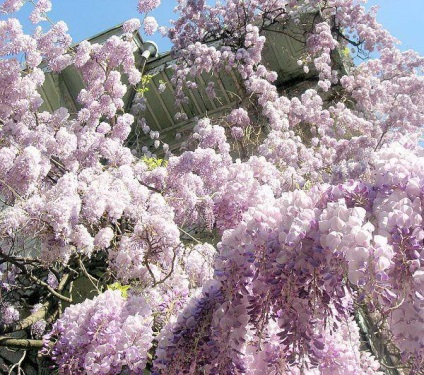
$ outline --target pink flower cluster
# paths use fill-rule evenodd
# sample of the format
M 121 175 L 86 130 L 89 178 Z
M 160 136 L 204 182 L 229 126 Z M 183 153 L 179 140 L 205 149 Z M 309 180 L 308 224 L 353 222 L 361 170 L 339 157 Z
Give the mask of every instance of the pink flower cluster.
M 251 360 L 249 356 L 264 358 L 265 353 L 260 349 L 264 344 L 271 351 L 266 359 L 268 366 L 273 355 L 281 363 L 295 367 L 306 361 L 328 374 L 343 370 L 354 374 L 360 367 L 364 373 L 378 373 L 379 364 L 370 357 L 359 352 L 360 344 L 358 329 L 351 320 L 349 306 L 354 302 L 368 304 L 383 311 L 393 309 L 387 322 L 390 326 L 394 342 L 403 352 L 403 356 L 419 363 L 422 359 L 420 333 L 423 328 L 420 309 L 413 308 L 421 304 L 423 231 L 421 205 L 414 206 L 408 195 L 418 203 L 416 193 L 422 198 L 424 179 L 421 156 L 396 144 L 376 154 L 375 166 L 370 171 L 367 181 L 315 188 L 307 192 L 297 190 L 291 193 L 285 193 L 278 199 L 268 198 L 245 212 L 239 224 L 233 229 L 224 232 L 215 263 L 215 279 L 220 282 L 213 284 L 213 293 L 204 288 L 203 297 L 194 299 L 175 325 L 170 326 L 160 342 L 157 367 L 174 371 L 216 371 L 220 372 L 240 370 L 255 373 L 256 360 Z M 190 353 L 188 360 L 187 344 L 181 337 L 207 344 Z M 180 357 L 182 362 L 171 363 L 163 359 Z M 392 174 L 392 169 L 402 165 L 403 173 Z M 198 331 L 197 319 L 209 325 Z M 365 359 L 358 363 L 359 355 Z M 322 327 L 332 327 L 328 332 Z M 420 189 L 413 188 L 418 182 Z M 345 329 L 347 323 L 351 330 Z
M 110 289 L 91 300 L 69 306 L 54 323 L 49 337 L 53 346 L 49 353 L 61 374 L 140 374 L 148 367 L 154 374 L 261 374 L 265 373 L 380 374 L 381 368 L 372 355 L 363 350 L 358 326 L 352 318 L 358 307 L 379 317 L 383 331 L 374 335 L 399 351 L 398 362 L 419 374 L 424 358 L 424 252 L 423 248 L 424 154 L 417 141 L 424 122 L 424 59 L 414 52 L 398 52 L 393 38 L 377 22 L 373 11 L 367 13 L 358 0 L 288 0 L 229 0 L 210 5 L 205 1 L 178 1 L 180 16 L 168 33 L 174 44 L 173 75 L 166 87 L 175 97 L 175 121 L 187 121 L 188 92 L 204 87 L 205 100 L 220 104 L 226 74 L 236 77 L 238 89 L 225 113 L 197 120 L 179 155 L 171 155 L 167 138 L 141 117 L 149 105 L 149 95 L 137 94 L 131 114 L 125 112 L 125 100 L 130 85 L 136 87 L 142 79 L 134 54 L 133 33 L 143 26 L 149 36 L 159 27 L 152 16 L 126 21 L 122 36 L 113 36 L 100 45 L 85 41 L 70 49 L 71 39 L 63 21 L 44 31 L 39 25 L 32 36 L 26 35 L 17 19 L 0 20 L 0 238 L 1 330 L 18 320 L 27 305 L 35 312 L 42 304 L 70 291 L 66 272 L 100 275 L 99 288 L 106 287 L 106 276 L 130 286 L 129 297 Z M 75 114 L 62 107 L 52 113 L 40 112 L 45 74 L 60 72 L 71 64 L 80 71 L 85 87 L 78 95 L 79 107 Z M 287 56 L 289 66 L 309 80 L 291 91 L 284 72 L 272 72 L 263 54 L 272 50 L 265 36 L 276 31 L 305 48 L 300 56 Z M 343 66 L 342 49 L 349 46 L 381 55 L 356 67 Z M 26 330 L 35 340 L 52 327 L 47 315 Z M 49 0 L 38 0 L 31 17 L 37 24 L 52 7 Z M 137 9 L 146 14 L 159 6 L 160 0 L 139 0 Z M 135 151 L 126 145 L 132 131 L 146 137 Z M 5 0 L 0 9 L 8 13 L 18 11 L 24 2 Z M 157 166 L 151 145 L 167 159 Z M 26 55 L 25 69 L 18 61 L 20 55 Z M 98 258 L 104 268 L 95 268 Z
M 153 321 L 150 309 L 142 297 L 130 296 L 126 300 L 122 297 L 121 292 L 109 290 L 91 300 L 87 300 L 80 304 L 67 308 L 60 320 L 56 322 L 46 339 L 55 339 L 53 349 L 47 348 L 59 366 L 59 372 L 63 374 L 102 374 L 119 373 L 124 370 L 132 374 L 140 373 L 146 366 L 148 352 L 153 337 L 152 326 Z
M 153 10 L 159 6 L 161 2 L 160 0 L 138 0 L 138 11 L 141 13 L 147 13 Z

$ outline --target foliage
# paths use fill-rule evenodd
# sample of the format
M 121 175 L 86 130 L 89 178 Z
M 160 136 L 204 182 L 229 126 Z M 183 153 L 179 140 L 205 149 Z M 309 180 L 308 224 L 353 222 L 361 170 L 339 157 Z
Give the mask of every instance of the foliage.
M 144 74 L 141 78 L 141 82 L 140 80 L 139 85 L 137 88 L 137 93 L 139 93 L 142 98 L 148 90 L 149 90 L 147 86 L 153 77 L 152 75 Z
M 120 291 L 122 297 L 125 299 L 128 297 L 128 290 L 132 287 L 129 285 L 121 285 L 121 283 L 117 282 L 113 283 L 108 286 L 108 290 L 116 290 Z
M 164 166 L 165 168 L 167 165 L 167 160 L 155 157 L 149 157 L 143 156 L 142 159 L 145 163 L 150 171 L 158 167 Z
M 24 34 L 18 20 L 12 17 L 0 22 L 0 194 L 2 202 L 0 217 L 0 346 L 24 351 L 21 361 L 14 363 L 0 350 L 1 365 L 20 371 L 40 365 L 37 350 L 61 374 L 236 374 L 377 374 L 401 368 L 414 375 L 424 372 L 424 228 L 424 152 L 419 142 L 424 121 L 424 59 L 413 51 L 399 52 L 394 38 L 375 20 L 375 11 L 366 12 L 359 0 L 227 0 L 211 5 L 202 0 L 177 1 L 178 18 L 167 32 L 173 43 L 173 75 L 169 83 L 161 82 L 156 92 L 174 93 L 178 121 L 189 120 L 184 108 L 205 77 L 204 91 L 210 100 L 220 101 L 216 79 L 226 72 L 238 80 L 237 101 L 219 117 L 193 119 L 193 128 L 180 151 L 172 154 L 163 134 L 151 128 L 143 116 L 153 76 L 142 76 L 136 64 L 134 34 L 143 24 L 146 35 L 155 32 L 158 23 L 148 13 L 160 5 L 160 0 L 138 0 L 143 21 L 132 19 L 123 24 L 123 36 L 112 36 L 101 45 L 85 41 L 73 47 L 64 22 L 53 23 L 48 31 L 38 27 L 33 35 Z M 79 70 L 86 86 L 77 96 L 81 107 L 75 114 L 62 107 L 51 113 L 43 111 L 40 91 L 47 74 L 59 73 L 72 64 Z M 306 86 L 290 91 L 292 81 L 269 69 L 265 56 L 270 41 L 280 37 L 303 47 L 300 56 L 289 56 Z M 52 5 L 49 0 L 38 0 L 30 18 L 36 24 L 45 18 Z M 363 57 L 376 51 L 380 58 L 366 59 L 356 67 L 345 63 L 352 48 Z M 23 6 L 23 0 L 5 0 L 0 10 L 11 15 Z M 125 112 L 124 97 L 128 90 L 138 91 L 131 114 Z M 140 128 L 145 136 L 133 151 L 127 146 L 129 137 Z M 160 158 L 147 149 L 152 142 Z M 25 67 L 18 61 L 25 54 Z

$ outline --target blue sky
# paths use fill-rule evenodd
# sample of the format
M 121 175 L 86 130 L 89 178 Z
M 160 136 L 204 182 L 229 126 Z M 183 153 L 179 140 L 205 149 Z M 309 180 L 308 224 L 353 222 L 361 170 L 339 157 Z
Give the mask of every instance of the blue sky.
M 424 9 L 424 0 L 369 0 L 367 6 L 377 5 L 380 7 L 377 18 L 380 23 L 402 42 L 400 47 L 402 50 L 413 49 L 417 51 L 424 56 L 424 25 L 423 21 Z
M 142 16 L 136 12 L 136 0 L 53 0 L 53 9 L 49 16 L 53 21 L 64 20 L 68 25 L 74 42 L 78 42 L 116 25 L 130 18 Z M 401 50 L 414 49 L 424 56 L 424 28 L 423 24 L 424 6 L 424 0 L 369 0 L 367 6 L 380 5 L 378 20 L 396 37 L 402 41 Z M 175 4 L 174 0 L 162 0 L 162 6 L 152 14 L 156 17 L 160 24 L 167 24 L 169 20 L 175 17 L 172 11 Z M 150 39 L 158 43 L 160 52 L 167 51 L 171 45 L 159 35 L 145 38 Z M 25 26 L 29 32 L 33 27 L 29 22 Z M 27 3 L 25 11 L 29 12 L 32 5 Z M 25 15 L 21 18 L 25 19 Z

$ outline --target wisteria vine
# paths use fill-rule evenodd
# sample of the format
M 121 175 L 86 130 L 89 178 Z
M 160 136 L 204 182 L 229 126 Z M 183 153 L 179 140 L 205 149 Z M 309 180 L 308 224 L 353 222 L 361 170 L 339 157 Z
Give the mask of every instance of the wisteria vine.
M 424 153 L 421 141 L 424 118 L 424 58 L 412 51 L 400 52 L 396 40 L 376 20 L 376 9 L 366 11 L 360 0 L 226 0 L 212 4 L 203 0 L 177 0 L 175 11 L 178 17 L 166 31 L 150 13 L 160 6 L 160 0 L 138 0 L 137 8 L 142 17 L 124 22 L 121 36 L 114 35 L 101 44 L 84 41 L 74 46 L 64 22 L 53 23 L 46 17 L 52 6 L 49 0 L 32 1 L 31 21 L 38 26 L 32 35 L 27 35 L 14 15 L 27 1 L 5 0 L 0 9 L 7 17 L 0 22 L 0 364 L 7 371 L 47 366 L 60 374 L 375 374 L 401 370 L 420 375 L 424 370 Z M 184 106 L 203 79 L 208 99 L 220 101 L 213 78 L 223 72 L 236 76 L 240 89 L 235 104 L 214 118 L 191 119 L 193 124 L 180 151 L 172 153 L 160 133 L 150 128 L 142 112 L 147 108 L 142 88 L 145 79 L 136 62 L 134 36 L 141 27 L 147 36 L 160 30 L 173 41 L 171 86 L 178 120 L 188 119 Z M 50 113 L 42 110 L 41 89 L 48 73 L 59 73 L 71 66 L 79 71 L 85 87 L 79 92 L 77 113 L 62 107 Z M 271 70 L 264 56 L 274 33 L 303 46 L 300 56 L 291 56 L 305 82 L 294 95 L 279 73 Z M 124 98 L 129 89 L 138 89 L 131 113 L 126 113 Z M 14 364 L 1 347 L 20 349 L 23 358 Z M 146 136 L 131 150 L 128 138 L 138 128 Z M 352 52 L 365 59 L 360 65 L 352 65 Z M 164 161 L 147 149 L 151 142 Z M 52 23 L 45 31 L 40 25 L 47 19 Z M 158 92 L 170 89 L 161 82 Z M 379 58 L 365 58 L 374 51 Z

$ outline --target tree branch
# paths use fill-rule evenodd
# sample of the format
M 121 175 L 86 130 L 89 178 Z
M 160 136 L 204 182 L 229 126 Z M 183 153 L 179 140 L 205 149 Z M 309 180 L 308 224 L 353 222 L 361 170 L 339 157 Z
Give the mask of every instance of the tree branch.
M 15 197 L 20 198 L 21 198 L 20 194 L 12 187 L 5 182 L 4 180 L 0 179 L 0 183 L 7 187 L 12 193 Z
M 0 334 L 5 334 L 23 330 L 29 327 L 38 321 L 44 319 L 51 305 L 51 301 L 48 301 L 43 304 L 41 308 L 37 310 L 37 311 L 26 318 L 16 322 L 9 324 L 0 324 Z
M 44 344 L 43 340 L 25 339 L 21 339 L 9 337 L 0 337 L 0 347 L 8 347 L 20 349 L 37 349 L 37 350 L 42 348 Z
M 8 262 L 12 263 L 20 269 L 24 275 L 37 284 L 42 286 L 46 288 L 51 294 L 60 299 L 67 302 L 72 303 L 72 299 L 68 297 L 64 296 L 57 291 L 55 290 L 47 283 L 41 280 L 35 276 L 28 272 L 28 270 L 17 260 L 22 259 L 24 259 L 26 263 L 27 262 L 26 258 L 16 258 L 12 256 L 8 255 L 4 253 L 1 253 L 0 256 Z
M 30 274 L 29 273 L 28 277 L 37 284 L 40 285 L 41 285 L 47 289 L 50 293 L 59 299 L 64 301 L 67 302 L 72 303 L 72 298 L 64 296 L 56 291 L 45 282 Z
M 54 301 L 53 299 L 50 299 L 44 303 L 41 308 L 34 313 L 27 317 L 17 322 L 9 324 L 0 324 L 0 334 L 5 334 L 23 330 L 31 326 L 36 322 L 45 318 L 49 309 L 50 309 Z M 70 273 L 66 273 L 62 278 L 57 289 L 58 293 L 62 292 L 62 291 L 69 281 L 70 277 Z

